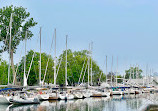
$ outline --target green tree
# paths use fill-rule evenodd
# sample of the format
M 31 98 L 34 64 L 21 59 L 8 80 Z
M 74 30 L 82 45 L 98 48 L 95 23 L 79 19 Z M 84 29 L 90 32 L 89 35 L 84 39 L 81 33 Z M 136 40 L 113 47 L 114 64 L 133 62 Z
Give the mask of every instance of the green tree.
M 25 39 L 25 34 L 27 30 L 27 39 L 30 39 L 33 35 L 33 34 L 30 30 L 30 28 L 36 25 L 38 23 L 34 21 L 33 18 L 29 18 L 30 14 L 29 12 L 26 12 L 26 8 L 20 7 L 14 7 L 11 5 L 12 6 L 7 6 L 0 9 L 0 32 L 1 30 L 0 37 L 0 42 L 2 42 L 3 43 L 1 47 L 2 47 L 1 52 L 4 51 L 8 51 L 9 53 L 9 45 L 10 31 L 8 29 L 10 22 L 11 16 L 12 14 L 12 20 L 11 37 L 11 50 L 10 55 L 12 71 L 13 71 L 13 76 L 15 76 L 15 72 L 14 65 L 13 55 L 16 51 L 17 47 L 20 43 L 22 41 Z M 15 82 L 16 84 L 16 79 Z
M 123 82 L 122 78 L 124 78 L 120 75 L 118 75 L 117 78 L 118 78 L 117 82 L 119 83 Z
M 53 83 L 53 76 L 54 78 L 53 74 L 54 76 L 53 67 L 54 63 L 52 58 L 51 56 L 46 54 L 47 53 L 42 53 L 41 56 L 41 78 L 43 81 L 44 76 L 47 63 L 48 59 L 49 58 L 50 58 L 48 64 L 48 66 L 46 74 L 45 82 L 48 83 Z M 38 84 L 39 80 L 39 60 L 40 54 L 37 52 L 35 52 L 35 57 L 34 55 L 33 61 L 30 72 L 28 79 L 28 85 L 33 85 Z M 35 51 L 30 50 L 26 56 L 26 74 L 28 74 L 29 69 L 31 62 L 34 52 Z M 24 57 L 23 57 L 19 65 L 18 69 L 19 81 L 21 81 L 23 83 L 24 66 Z
M 128 79 L 130 78 L 130 72 L 131 74 L 131 79 L 142 78 L 142 72 L 143 72 L 140 68 L 138 71 L 138 67 L 130 67 L 130 69 L 126 70 L 125 71 L 126 75 L 125 73 L 125 78 Z
M 86 72 L 84 77 L 83 77 L 85 69 L 87 64 L 88 58 L 88 52 L 87 50 L 77 51 L 72 52 L 70 49 L 68 50 L 67 51 L 67 75 L 68 83 L 69 85 L 73 85 L 77 83 L 78 83 L 80 76 L 83 65 L 84 64 L 83 72 L 80 80 L 81 83 L 83 78 L 84 78 L 84 82 L 87 82 L 88 80 L 88 72 L 86 68 Z M 66 60 L 65 62 L 66 58 L 65 59 L 66 55 L 66 51 L 62 51 L 64 52 L 59 56 L 58 63 L 62 58 L 62 61 L 60 67 L 59 73 L 57 79 L 57 83 L 61 85 L 62 83 L 64 86 L 65 82 L 65 68 Z M 93 83 L 98 83 L 98 82 L 100 75 L 101 71 L 99 67 L 93 59 L 92 61 L 92 65 L 93 73 L 92 71 L 93 77 Z M 59 64 L 59 62 L 57 66 L 58 68 Z M 91 63 L 90 66 L 91 68 Z M 85 65 L 84 63 L 85 61 Z M 90 60 L 91 62 L 91 59 Z
M 0 63 L 0 85 L 6 85 L 8 80 L 7 79 L 8 75 L 7 71 L 8 73 L 8 65 L 6 61 L 1 60 Z

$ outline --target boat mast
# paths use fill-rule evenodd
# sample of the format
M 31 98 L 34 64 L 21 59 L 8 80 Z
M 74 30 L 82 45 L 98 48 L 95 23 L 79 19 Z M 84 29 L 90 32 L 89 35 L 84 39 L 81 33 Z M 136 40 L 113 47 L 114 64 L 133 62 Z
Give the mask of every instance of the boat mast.
M 68 35 L 66 35 L 66 58 L 65 71 L 65 85 L 67 86 L 68 85 L 67 80 L 67 39 Z
M 134 72 L 135 74 L 134 69 L 135 66 L 133 64 L 133 80 L 134 78 Z
M 88 60 L 88 87 L 89 85 L 89 73 L 90 61 L 90 45 L 89 43 L 89 47 Z
M 137 63 L 136 65 L 136 80 L 137 78 Z
M 93 46 L 93 42 L 91 42 L 91 87 L 93 85 L 92 80 L 92 52 Z
M 151 86 L 151 69 L 150 67 L 150 71 L 149 80 Z
M 137 79 L 139 79 L 139 63 L 138 66 L 138 70 Z
M 40 28 L 40 55 L 39 68 L 39 86 L 41 86 L 41 26 Z
M 131 81 L 131 63 L 130 65 L 130 83 Z
M 154 77 L 154 72 L 152 67 L 152 71 L 151 76 L 153 78 Z M 151 78 L 152 82 L 152 87 L 153 85 L 153 79 L 152 80 Z
M 113 57 L 112 55 L 112 59 L 111 70 L 111 87 L 112 85 L 112 75 L 113 71 L 112 73 L 113 69 Z
M 106 57 L 106 84 L 107 82 L 107 55 Z
M 23 83 L 24 81 L 23 86 L 26 87 L 27 86 L 27 82 L 26 73 L 26 40 L 27 36 L 27 32 L 26 30 L 25 41 L 25 50 L 24 63 L 24 78 L 23 78 L 24 80 Z
M 146 78 L 145 82 L 146 80 L 146 87 L 148 84 L 147 74 L 148 72 L 148 64 L 146 64 L 146 75 L 145 80 Z M 145 85 L 145 84 L 144 83 L 144 85 Z
M 13 22 L 12 17 L 13 13 L 11 13 L 10 22 L 9 27 L 10 25 L 10 34 L 9 47 L 9 59 L 8 72 L 8 86 L 10 83 L 9 84 L 10 76 L 10 65 L 11 59 L 10 61 L 11 55 L 10 56 L 11 48 L 11 37 L 12 25 L 12 20 Z M 13 82 L 13 84 L 14 84 L 14 83 Z
M 143 76 L 143 88 L 144 86 L 144 77 L 145 79 L 144 72 L 142 78 Z
M 149 86 L 149 80 L 148 69 L 148 65 L 147 63 L 146 69 L 146 73 L 147 79 L 146 77 L 147 82 L 147 86 Z
M 56 87 L 56 28 L 55 30 L 55 46 L 54 59 L 54 84 Z
M 118 55 L 117 57 L 117 67 L 116 78 L 116 87 L 117 85 L 117 80 L 118 68 Z

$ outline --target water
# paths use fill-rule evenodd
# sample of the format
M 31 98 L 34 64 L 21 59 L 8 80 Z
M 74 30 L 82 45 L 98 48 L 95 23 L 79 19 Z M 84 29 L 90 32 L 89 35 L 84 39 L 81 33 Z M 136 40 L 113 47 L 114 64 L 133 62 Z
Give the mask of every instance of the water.
M 37 105 L 0 105 L 0 111 L 137 111 L 139 110 L 146 105 L 153 102 L 157 101 L 158 95 L 158 94 L 144 94 L 142 95 L 132 95 L 118 96 L 114 96 L 109 98 L 105 97 L 101 98 L 89 98 L 74 100 L 62 101 L 64 100 L 56 101 L 44 101 Z M 154 101 L 151 101 L 152 100 Z

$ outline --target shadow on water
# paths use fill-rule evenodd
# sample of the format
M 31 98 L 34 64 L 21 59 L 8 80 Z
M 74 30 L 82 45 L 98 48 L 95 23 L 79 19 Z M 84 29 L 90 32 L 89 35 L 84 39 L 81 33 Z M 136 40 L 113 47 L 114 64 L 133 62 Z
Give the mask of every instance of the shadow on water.
M 151 103 L 152 102 L 145 98 L 143 98 L 147 96 L 137 95 L 126 95 L 122 96 L 105 97 L 101 98 L 88 98 L 75 100 L 71 100 L 63 101 L 65 100 L 51 101 L 43 101 L 39 104 L 31 105 L 0 105 L 0 111 L 138 111 L 141 107 L 147 103 Z M 158 97 L 157 95 L 156 97 Z

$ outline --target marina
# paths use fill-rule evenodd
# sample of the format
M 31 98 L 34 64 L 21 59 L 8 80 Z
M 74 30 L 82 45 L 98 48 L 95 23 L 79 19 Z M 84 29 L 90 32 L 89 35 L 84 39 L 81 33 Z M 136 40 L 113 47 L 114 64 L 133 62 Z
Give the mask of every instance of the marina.
M 129 4 L 124 1 L 120 3 L 116 2 L 116 4 L 107 0 L 103 1 L 69 1 L 65 2 L 64 0 L 58 1 L 56 0 L 44 2 L 42 0 L 36 1 L 27 0 L 22 1 L 6 0 L 0 7 L 0 111 L 158 111 L 158 59 L 157 46 L 152 44 L 157 44 L 157 31 L 155 31 L 157 25 L 156 18 L 154 24 L 154 9 L 150 10 L 145 6 L 154 6 L 147 2 L 142 2 L 138 3 L 135 1 L 131 2 L 134 4 Z M 142 13 L 142 9 L 138 9 L 141 7 L 150 15 L 148 12 L 153 12 L 151 16 L 147 16 L 146 13 Z M 122 5 L 126 3 L 126 7 Z
M 82 99 L 68 100 L 67 101 L 63 100 L 56 100 L 42 101 L 38 104 L 19 105 L 12 105 L 14 104 L 8 105 L 0 105 L 0 111 L 22 111 L 20 110 L 29 111 L 50 111 L 62 111 L 60 110 L 69 111 L 75 110 L 84 111 L 82 110 L 93 111 L 95 110 L 100 111 L 117 111 L 119 108 L 119 111 L 129 111 L 127 110 L 134 111 L 143 111 L 146 105 L 154 104 L 151 101 L 144 97 L 147 95 L 145 94 L 142 95 L 123 95 L 125 96 L 118 95 L 111 97 L 95 97 Z M 151 97 L 156 97 L 158 100 L 157 95 L 151 94 L 150 94 Z M 155 110 L 156 111 L 156 107 Z M 147 109 L 146 111 L 148 111 Z
M 34 88 L 28 89 L 24 91 L 24 88 L 8 88 L 0 90 L 0 111 L 5 111 L 3 110 L 10 111 L 19 111 L 23 110 L 40 111 L 44 111 L 42 110 L 48 111 L 50 110 L 55 111 L 66 110 L 64 111 L 71 110 L 86 110 L 91 111 L 95 110 L 104 111 L 117 111 L 118 108 L 121 111 L 127 110 L 134 111 L 150 111 L 150 108 L 151 109 L 155 111 L 157 110 L 158 93 L 156 88 L 141 88 L 117 87 L 116 91 L 116 87 L 111 88 L 93 87 L 89 87 L 88 89 L 83 87 L 68 87 L 66 88 L 52 88 L 50 91 L 50 88 Z M 136 92 L 139 91 L 139 93 Z

